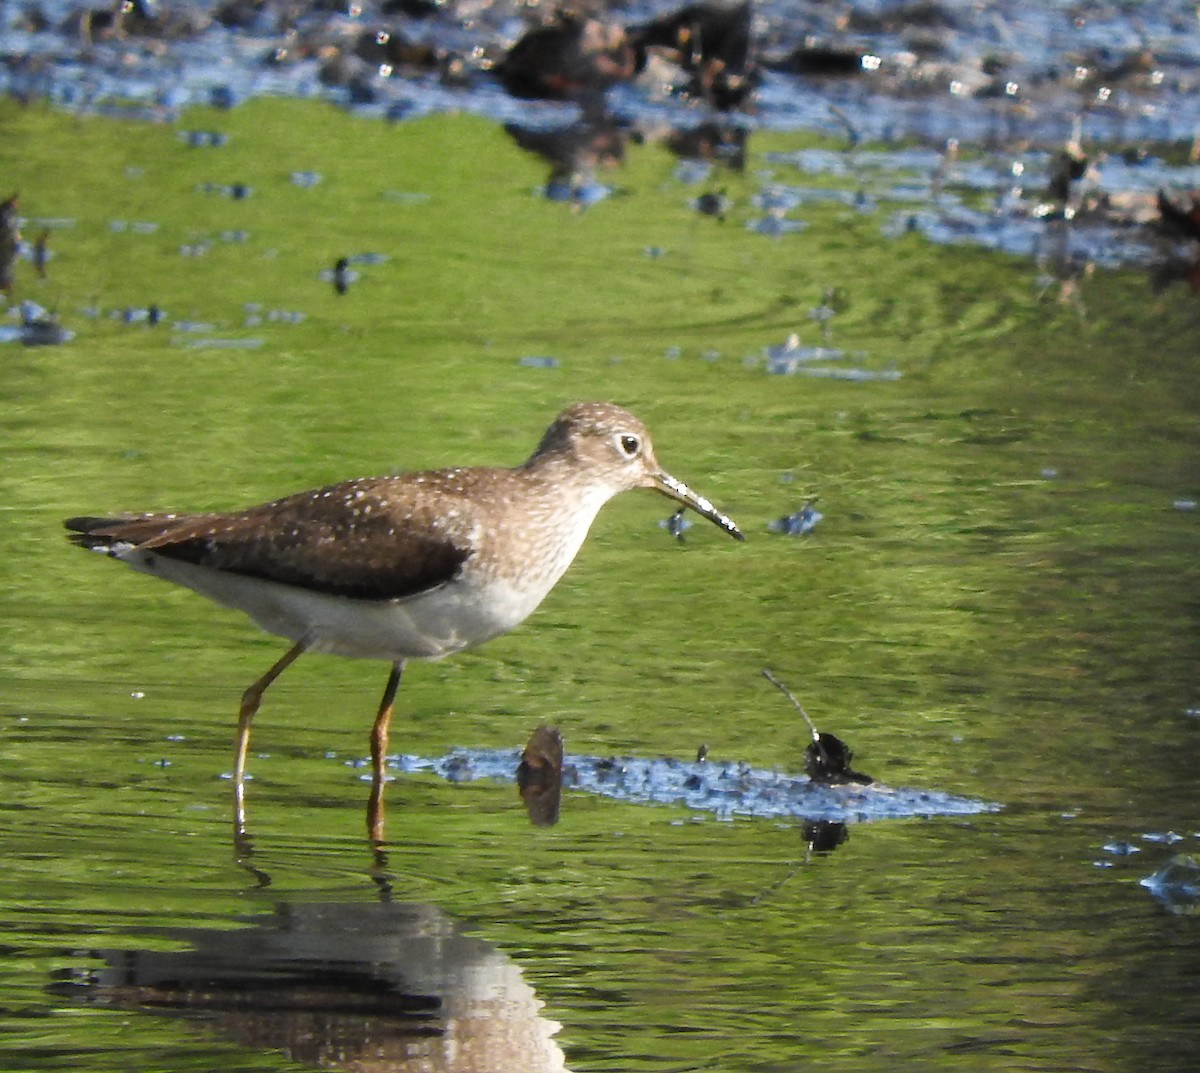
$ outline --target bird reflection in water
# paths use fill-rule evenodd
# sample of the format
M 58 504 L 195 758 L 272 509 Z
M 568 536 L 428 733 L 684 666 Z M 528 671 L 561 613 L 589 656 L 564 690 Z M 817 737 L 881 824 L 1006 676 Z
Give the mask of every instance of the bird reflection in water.
M 507 123 L 504 130 L 521 149 L 543 158 L 550 166 L 549 177 L 539 193 L 549 200 L 569 203 L 573 211 L 581 211 L 622 190 L 600 178 L 618 171 L 624 164 L 627 144 L 662 143 L 682 161 L 697 166 L 705 176 L 714 164 L 737 174 L 745 168 L 746 131 L 729 120 L 713 119 L 683 131 L 663 126 L 659 120 L 632 123 L 610 115 L 603 100 L 583 101 L 579 118 L 561 126 L 526 126 L 519 123 Z
M 243 1047 L 282 1052 L 289 1060 L 317 1067 L 375 1073 L 480 1073 L 485 1070 L 555 1073 L 566 1070 L 564 1054 L 553 1038 L 561 1026 L 542 1016 L 543 1005 L 514 962 L 490 943 L 463 934 L 461 925 L 430 904 L 386 903 L 283 905 L 235 930 L 184 928 L 169 931 L 166 937 L 191 944 L 187 951 L 111 950 L 95 952 L 101 967 L 74 971 L 51 986 L 54 993 L 98 1005 L 192 1018 Z

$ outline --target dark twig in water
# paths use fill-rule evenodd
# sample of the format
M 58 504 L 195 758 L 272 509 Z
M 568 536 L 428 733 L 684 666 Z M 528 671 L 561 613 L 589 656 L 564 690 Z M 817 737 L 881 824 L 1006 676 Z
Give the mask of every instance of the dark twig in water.
M 769 669 L 764 668 L 761 673 L 767 680 L 782 692 L 798 711 L 810 729 L 814 742 L 819 742 L 820 736 L 815 726 L 803 707 L 790 690 L 772 674 Z
M 766 668 L 761 673 L 788 698 L 804 719 L 810 730 L 813 740 L 805 751 L 806 772 L 813 782 L 828 785 L 851 783 L 866 785 L 873 781 L 871 777 L 855 771 L 850 766 L 853 754 L 847 745 L 833 734 L 819 732 L 795 696 Z

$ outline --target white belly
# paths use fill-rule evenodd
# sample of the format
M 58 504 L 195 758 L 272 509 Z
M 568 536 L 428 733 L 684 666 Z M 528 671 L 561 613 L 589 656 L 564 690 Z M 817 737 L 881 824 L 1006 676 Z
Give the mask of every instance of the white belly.
M 136 570 L 185 586 L 220 604 L 244 612 L 263 629 L 296 642 L 303 640 L 312 651 L 393 661 L 414 658 L 435 660 L 487 641 L 515 627 L 538 606 L 552 585 L 517 588 L 499 579 L 473 584 L 457 580 L 419 595 L 401 600 L 366 601 L 319 593 L 241 575 L 231 574 L 171 559 L 160 554 L 129 548 L 116 551 L 116 556 Z

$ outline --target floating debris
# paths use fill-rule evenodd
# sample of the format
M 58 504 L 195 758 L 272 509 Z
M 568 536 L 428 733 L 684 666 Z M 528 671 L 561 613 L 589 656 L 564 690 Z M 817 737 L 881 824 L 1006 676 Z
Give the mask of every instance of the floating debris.
M 525 355 L 518 358 L 517 363 L 519 366 L 532 368 L 558 368 L 560 363 L 558 359 L 550 356 Z
M 766 347 L 763 351 L 766 362 L 766 372 L 771 375 L 793 375 L 800 371 L 800 366 L 815 362 L 838 361 L 851 357 L 862 358 L 866 356 L 862 351 L 849 352 L 836 348 L 821 346 L 802 346 L 797 333 L 791 333 L 783 343 Z
M 768 213 L 779 213 L 789 211 L 799 206 L 802 202 L 802 196 L 797 189 L 772 183 L 750 197 L 750 204 L 754 207 Z
M 75 333 L 61 326 L 55 314 L 48 311 L 36 303 L 28 300 L 21 303 L 17 310 L 20 321 L 19 326 L 7 327 L 0 327 L 0 343 L 11 342 L 18 342 L 27 347 L 62 345 L 75 337 Z
M 115 234 L 130 233 L 140 235 L 153 235 L 159 231 L 160 226 L 157 222 L 149 221 L 129 221 L 116 219 L 109 222 L 109 231 Z
M 1184 836 L 1172 831 L 1164 832 L 1149 832 L 1143 833 L 1141 837 L 1144 841 L 1169 845 L 1184 840 Z
M 244 322 L 244 327 L 257 327 L 264 323 L 274 323 L 294 325 L 302 323 L 307 319 L 307 315 L 298 311 L 270 310 L 264 312 L 257 303 L 248 303 L 245 308 L 246 314 Z
M 246 337 L 242 338 L 227 338 L 217 339 L 195 338 L 180 340 L 171 340 L 188 349 L 252 350 L 260 348 L 263 344 L 263 339 L 255 337 Z
M 243 200 L 252 196 L 253 188 L 244 183 L 222 184 L 206 182 L 197 185 L 196 190 L 201 193 L 212 194 L 235 200 Z
M 815 781 L 808 776 L 754 768 L 744 763 L 706 759 L 701 761 L 628 757 L 600 757 L 565 754 L 563 761 L 563 788 L 590 793 L 629 803 L 677 804 L 727 820 L 736 817 L 820 820 L 849 823 L 932 816 L 966 816 L 998 811 L 1001 805 L 933 791 L 848 782 L 834 784 Z M 393 771 L 432 774 L 451 782 L 460 783 L 485 779 L 512 783 L 522 755 L 519 749 L 495 750 L 460 749 L 433 759 L 404 754 L 388 758 Z
M 745 228 L 751 232 L 773 238 L 777 238 L 786 234 L 797 233 L 807 228 L 807 223 L 803 221 L 788 219 L 778 215 L 770 214 L 761 218 L 745 222 Z
M 162 309 L 155 304 L 144 307 L 126 307 L 112 312 L 111 316 L 127 324 L 146 324 L 150 326 L 156 326 L 164 320 L 166 316 Z
M 790 690 L 767 669 L 762 669 L 762 676 L 783 693 L 800 714 L 808 727 L 813 739 L 805 750 L 805 766 L 808 777 L 815 783 L 826 785 L 839 785 L 849 783 L 869 785 L 875 781 L 869 776 L 854 771 L 849 767 L 854 755 L 847 745 L 834 735 L 818 731 L 807 713 Z
M 1172 914 L 1191 915 L 1200 912 L 1200 863 L 1192 855 L 1180 854 L 1158 871 L 1140 880 L 1140 885 L 1145 888 Z
M 323 182 L 323 177 L 318 173 L 311 171 L 298 171 L 290 173 L 289 180 L 292 185 L 305 189 L 311 189 Z
M 184 130 L 177 133 L 177 138 L 190 148 L 214 148 L 223 147 L 229 143 L 228 135 L 221 132 L 208 130 Z
M 768 530 L 790 536 L 798 536 L 809 532 L 825 517 L 813 507 L 811 503 L 805 503 L 799 510 L 768 523 Z
M 680 508 L 669 517 L 658 522 L 658 527 L 666 529 L 679 543 L 685 543 L 684 533 L 691 528 L 693 523 L 685 515 L 685 508 Z
M 531 822 L 536 826 L 552 826 L 559 821 L 563 772 L 563 744 L 561 735 L 555 727 L 542 725 L 534 731 L 522 753 L 516 772 L 516 782 Z
M 426 193 L 402 191 L 385 191 L 382 196 L 386 199 L 404 205 L 412 205 L 423 204 L 429 201 L 431 196 Z
M 359 278 L 359 274 L 351 269 L 349 259 L 341 256 L 335 263 L 332 269 L 324 270 L 319 274 L 319 278 L 331 282 L 336 293 L 341 296 L 346 294 L 351 283 Z

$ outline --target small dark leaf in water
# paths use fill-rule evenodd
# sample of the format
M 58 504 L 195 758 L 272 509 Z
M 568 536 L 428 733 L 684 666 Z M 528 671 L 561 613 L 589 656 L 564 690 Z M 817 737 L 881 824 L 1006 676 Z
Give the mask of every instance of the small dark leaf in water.
M 805 750 L 805 770 L 810 780 L 817 785 L 831 786 L 852 783 L 869 786 L 874 780 L 869 776 L 853 771 L 850 767 L 853 755 L 848 746 L 834 735 L 818 731 L 801 704 L 788 688 L 767 669 L 763 669 L 762 675 L 786 696 L 804 720 L 813 738 Z
M 685 517 L 684 509 L 680 508 L 667 519 L 661 520 L 658 524 L 660 528 L 665 528 L 680 544 L 685 542 L 684 533 L 693 526 L 691 521 Z
M 846 744 L 834 735 L 822 732 L 808 745 L 805 752 L 805 771 L 815 783 L 830 785 L 846 783 L 869 785 L 874 781 L 871 777 L 851 769 L 853 754 Z
M 557 823 L 559 816 L 562 784 L 563 746 L 561 735 L 556 728 L 542 725 L 532 734 L 521 756 L 516 773 L 517 785 L 531 822 L 536 826 L 551 826 Z
M 811 503 L 807 503 L 801 508 L 795 512 L 769 523 L 768 527 L 771 531 L 794 536 L 801 535 L 810 531 L 823 519 L 823 515 L 814 508 Z
M 20 306 L 21 323 L 19 339 L 27 347 L 60 345 L 74 338 L 74 332 L 62 327 L 58 321 L 57 316 L 31 301 L 23 301 Z

